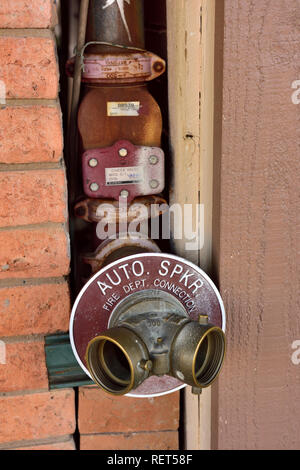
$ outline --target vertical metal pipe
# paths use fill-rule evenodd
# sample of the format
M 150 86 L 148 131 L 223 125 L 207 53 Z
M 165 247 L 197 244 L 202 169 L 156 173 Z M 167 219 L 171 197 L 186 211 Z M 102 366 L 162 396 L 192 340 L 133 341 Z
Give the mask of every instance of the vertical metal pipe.
M 80 54 L 84 46 L 85 41 L 89 4 L 90 0 L 81 0 L 80 4 L 79 23 L 78 31 L 77 50 L 74 72 L 71 106 L 69 119 L 68 132 L 67 152 L 69 164 L 70 181 L 71 181 L 69 197 L 70 197 L 71 203 L 75 198 L 75 192 L 74 175 L 76 178 L 77 168 L 77 160 L 76 156 L 78 152 L 77 141 L 77 115 L 80 96 L 81 84 L 82 66 Z
M 69 118 L 68 125 L 68 130 L 66 146 L 66 153 L 67 167 L 69 186 L 68 196 L 69 200 L 69 213 L 72 214 L 73 206 L 76 196 L 77 185 L 76 182 L 76 178 L 78 178 L 78 167 L 79 163 L 78 154 L 78 142 L 77 119 L 81 88 L 81 83 L 82 73 L 80 53 L 85 43 L 85 39 L 89 4 L 89 0 L 81 0 L 80 5 L 78 33 L 77 46 L 72 92 L 72 95 Z M 76 244 L 75 241 L 75 233 L 76 231 L 74 218 L 71 216 L 69 220 L 69 227 L 71 243 L 71 269 L 73 273 L 77 272 L 77 260 L 76 255 L 74 252 Z M 70 283 L 74 283 L 77 275 L 75 273 Z
M 86 42 L 95 41 L 100 41 L 110 43 L 118 43 L 128 47 L 144 48 L 144 27 L 143 20 L 144 16 L 143 7 L 143 0 L 90 0 L 89 9 Z M 116 53 L 115 48 L 99 46 L 92 46 L 88 51 L 94 53 Z

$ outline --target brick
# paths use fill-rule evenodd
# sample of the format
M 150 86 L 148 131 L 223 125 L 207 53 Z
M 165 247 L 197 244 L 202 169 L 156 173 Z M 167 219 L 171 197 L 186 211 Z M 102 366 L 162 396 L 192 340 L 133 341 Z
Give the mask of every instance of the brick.
M 0 7 L 0 28 L 47 28 L 55 25 L 57 19 L 53 0 L 36 0 L 32 1 L 24 0 L 13 0 L 13 6 L 11 0 L 1 0 Z
M 75 443 L 73 437 L 68 440 L 63 442 L 59 442 L 46 444 L 41 444 L 31 445 L 23 447 L 14 447 L 12 448 L 13 450 L 36 451 L 34 450 L 41 451 L 71 451 L 76 450 Z
M 171 432 L 138 433 L 110 435 L 108 434 L 92 435 L 81 435 L 80 440 L 80 450 L 86 450 L 90 451 L 99 450 L 178 450 L 179 445 L 178 442 L 178 432 Z
M 37 334 L 49 334 L 68 331 L 70 311 L 70 300 L 68 284 L 64 283 L 62 284 L 45 284 L 34 286 L 20 286 L 0 289 L 0 337 L 19 336 Z
M 0 173 L 0 198 L 1 202 L 0 213 L 0 227 L 9 227 L 19 225 L 26 225 L 51 222 L 63 222 L 67 219 L 66 206 L 66 184 L 64 170 L 41 170 L 39 171 L 29 171 L 21 172 L 17 171 Z
M 0 393 L 6 393 L 16 391 L 29 390 L 48 389 L 48 384 L 47 371 L 45 362 L 44 341 L 39 341 L 37 342 L 26 342 L 10 343 L 6 344 L 6 364 L 0 365 Z
M 0 231 L 0 279 L 15 278 L 34 278 L 59 277 L 68 274 L 69 268 L 68 237 L 63 227 L 47 227 L 39 228 L 14 230 L 6 230 Z
M 115 397 L 107 395 L 99 389 L 89 388 L 82 387 L 79 393 L 79 430 L 81 434 L 91 434 L 148 431 L 177 430 L 179 426 L 179 394 L 177 393 L 157 398 L 143 399 L 138 399 L 126 397 Z
M 15 37 L 0 36 L 0 76 L 6 87 L 6 97 L 9 99 L 56 99 L 58 94 L 58 68 L 56 56 L 55 43 L 53 36 L 49 37 L 20 37 L 16 35 Z
M 14 396 L 0 397 L 0 414 L 1 418 L 0 435 L 0 442 L 3 443 L 30 440 L 35 440 L 61 436 L 70 435 L 74 433 L 76 424 L 75 419 L 74 390 L 64 390 L 51 392 Z
M 53 162 L 57 162 L 62 158 L 63 148 L 63 138 L 60 106 L 39 106 L 27 105 L 25 106 L 8 106 L 0 110 L 0 163 L 12 164 L 17 163 Z

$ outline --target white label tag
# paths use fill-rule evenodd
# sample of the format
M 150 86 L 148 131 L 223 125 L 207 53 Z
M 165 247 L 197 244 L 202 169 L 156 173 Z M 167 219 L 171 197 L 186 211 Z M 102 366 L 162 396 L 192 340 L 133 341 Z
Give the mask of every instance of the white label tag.
M 120 116 L 139 116 L 140 104 L 140 102 L 108 102 L 107 105 L 107 116 L 111 117 Z
M 105 169 L 106 183 L 107 186 L 120 185 L 138 184 L 144 182 L 144 171 L 143 167 L 137 166 L 135 167 L 125 167 L 107 168 Z

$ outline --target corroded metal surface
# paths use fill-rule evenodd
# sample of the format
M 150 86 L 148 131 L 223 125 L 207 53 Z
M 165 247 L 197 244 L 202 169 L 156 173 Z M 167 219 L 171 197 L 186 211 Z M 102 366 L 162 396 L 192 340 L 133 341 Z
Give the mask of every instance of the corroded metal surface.
M 87 30 L 86 38 L 86 42 L 95 41 L 100 41 L 112 43 L 117 43 L 128 47 L 132 46 L 144 49 L 144 35 L 143 12 L 143 0 L 90 0 Z M 99 54 L 100 53 L 114 52 L 115 48 L 110 48 L 103 46 L 97 45 L 95 46 L 90 46 L 89 51 Z
M 159 196 L 151 195 L 153 196 L 138 197 L 132 200 L 130 204 L 125 203 L 125 214 L 124 211 L 124 205 L 120 206 L 118 200 L 104 199 L 85 199 L 77 203 L 75 207 L 75 215 L 87 222 L 96 223 L 100 222 L 105 218 L 107 223 L 115 224 L 123 223 L 125 218 L 128 224 L 135 220 L 143 221 L 152 218 L 152 219 L 160 216 L 166 212 L 169 207 L 166 200 Z
M 82 259 L 85 263 L 90 265 L 94 275 L 96 273 L 105 266 L 121 258 L 132 255 L 143 253 L 159 253 L 160 250 L 156 243 L 150 239 L 139 234 L 122 233 L 118 233 L 117 237 L 112 239 L 108 238 L 100 244 L 94 253 L 83 255 Z
M 154 194 L 158 194 L 163 191 L 165 182 L 164 177 L 164 153 L 160 148 L 154 147 L 149 147 L 135 146 L 128 141 L 123 140 L 117 142 L 111 147 L 92 149 L 85 152 L 82 157 L 83 181 L 83 188 L 86 195 L 93 198 L 109 198 L 118 200 L 120 197 L 124 197 L 130 202 L 136 197 Z
M 87 376 L 79 365 L 74 355 L 70 344 L 69 335 L 67 334 L 58 334 L 45 337 L 45 354 L 50 390 L 56 389 L 78 387 L 86 385 L 92 385 L 93 383 L 91 379 Z
M 134 53 L 127 50 L 127 55 L 115 54 L 116 55 L 106 54 L 97 55 L 93 54 L 85 55 L 83 62 L 82 81 L 85 83 L 105 83 L 109 84 L 116 83 L 134 83 L 150 81 L 158 77 L 165 72 L 166 66 L 165 61 L 156 55 L 149 52 Z M 74 69 L 75 58 L 71 58 L 67 63 L 66 69 L 68 76 L 73 77 Z
M 150 94 L 145 85 L 127 86 L 120 87 L 104 86 L 97 88 L 91 88 L 86 85 L 86 91 L 81 102 L 78 115 L 78 127 L 81 140 L 82 152 L 91 149 L 113 146 L 118 140 L 129 140 L 133 145 L 161 147 L 162 122 L 162 118 L 160 109 L 157 103 Z M 130 107 L 134 111 L 130 116 Z M 122 106 L 118 106 L 120 102 Z M 123 105 L 127 103 L 127 107 Z

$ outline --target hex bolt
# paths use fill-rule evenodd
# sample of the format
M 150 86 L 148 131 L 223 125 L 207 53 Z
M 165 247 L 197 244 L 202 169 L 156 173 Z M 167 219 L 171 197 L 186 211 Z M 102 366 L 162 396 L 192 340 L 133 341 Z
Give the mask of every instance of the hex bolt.
M 92 183 L 90 186 L 90 190 L 93 192 L 97 192 L 99 189 L 99 185 L 96 183 Z
M 159 182 L 156 180 L 154 179 L 150 181 L 150 187 L 153 189 L 157 189 L 159 185 Z
M 147 371 L 151 371 L 153 367 L 153 364 L 151 360 L 141 360 L 139 364 L 139 366 L 143 369 Z
M 98 160 L 94 158 L 93 158 L 89 160 L 89 166 L 93 168 L 97 167 L 98 165 Z
M 156 61 L 153 65 L 153 70 L 154 68 L 155 72 L 159 73 L 163 71 L 164 69 L 164 64 L 162 62 L 158 61 Z
M 152 155 L 149 157 L 149 161 L 151 165 L 156 165 L 158 162 L 158 157 L 156 155 Z
M 123 198 L 128 198 L 129 194 L 129 191 L 127 190 L 122 190 L 120 193 L 120 197 Z
M 119 151 L 119 156 L 122 157 L 126 157 L 128 154 L 128 150 L 125 148 L 121 148 Z
M 199 316 L 199 324 L 204 325 L 208 325 L 209 320 L 207 315 L 202 314 L 200 315 Z

